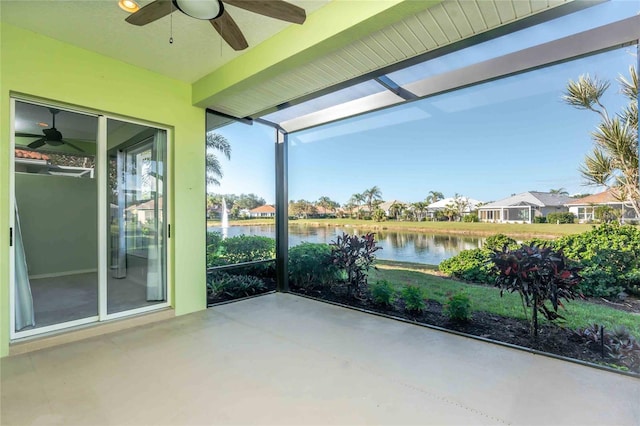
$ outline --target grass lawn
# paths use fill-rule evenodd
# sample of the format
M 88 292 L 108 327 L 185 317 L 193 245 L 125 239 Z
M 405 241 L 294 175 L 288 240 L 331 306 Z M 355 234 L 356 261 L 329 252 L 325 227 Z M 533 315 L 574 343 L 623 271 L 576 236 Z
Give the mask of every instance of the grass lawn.
M 386 280 L 398 287 L 408 284 L 417 285 L 423 288 L 426 298 L 445 303 L 449 295 L 462 291 L 466 292 L 470 297 L 473 311 L 483 311 L 514 318 L 525 319 L 522 304 L 518 294 L 506 293 L 500 298 L 500 290 L 491 286 L 469 284 L 435 275 L 434 267 L 418 264 L 403 264 L 399 262 L 377 261 L 377 270 L 371 270 L 369 274 L 369 282 L 373 284 L 377 280 Z M 616 326 L 625 325 L 636 338 L 640 338 L 640 315 L 626 312 L 581 300 L 572 300 L 565 303 L 566 310 L 561 308 L 558 312 L 567 319 L 557 323 L 572 329 L 585 327 L 593 323 L 602 324 L 610 330 Z M 541 319 L 541 325 L 547 320 Z
M 523 238 L 538 237 L 551 239 L 559 236 L 584 232 L 592 229 L 593 225 L 587 224 L 505 224 L 483 223 L 447 222 L 400 222 L 392 221 L 378 222 L 367 220 L 328 218 L 330 219 L 302 219 L 289 221 L 289 226 L 327 226 L 354 227 L 365 230 L 391 230 L 411 232 L 423 232 L 439 234 L 454 234 L 488 236 L 500 233 L 514 237 Z M 268 225 L 276 224 L 274 218 L 264 218 L 235 221 L 230 221 L 230 225 L 234 226 L 263 224 Z M 208 221 L 206 226 L 220 226 L 220 221 Z

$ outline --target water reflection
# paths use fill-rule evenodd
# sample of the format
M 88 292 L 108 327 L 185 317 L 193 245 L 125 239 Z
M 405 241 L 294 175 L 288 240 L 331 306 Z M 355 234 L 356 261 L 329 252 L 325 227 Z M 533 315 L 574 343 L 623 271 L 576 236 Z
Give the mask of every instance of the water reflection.
M 421 263 L 436 265 L 443 260 L 454 256 L 463 250 L 476 248 L 482 245 L 484 238 L 471 236 L 443 235 L 424 233 L 389 231 L 376 231 L 376 240 L 383 249 L 377 252 L 377 257 L 381 259 Z M 295 246 L 302 242 L 323 243 L 329 243 L 344 232 L 351 234 L 361 234 L 367 231 L 353 228 L 304 226 L 292 224 L 289 228 L 289 246 Z M 228 236 L 232 237 L 240 234 L 265 236 L 275 238 L 275 225 L 249 225 L 247 226 L 233 226 L 228 228 Z M 222 232 L 220 227 L 212 227 L 208 230 Z

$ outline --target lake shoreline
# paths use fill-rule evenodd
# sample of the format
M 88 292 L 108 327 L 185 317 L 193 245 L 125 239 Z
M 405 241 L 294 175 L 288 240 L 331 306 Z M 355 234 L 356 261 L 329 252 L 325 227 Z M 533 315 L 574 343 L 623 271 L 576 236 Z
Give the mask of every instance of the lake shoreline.
M 534 238 L 555 239 L 564 235 L 575 234 L 589 230 L 594 225 L 586 224 L 557 225 L 553 224 L 504 224 L 482 223 L 446 222 L 374 222 L 362 220 L 346 219 L 305 219 L 289 221 L 289 226 L 300 226 L 324 228 L 329 227 L 340 227 L 375 231 L 385 231 L 419 233 L 442 235 L 458 235 L 463 236 L 486 237 L 501 233 L 519 240 Z M 252 220 L 230 221 L 230 226 L 275 225 L 275 221 L 271 219 L 250 219 Z M 220 221 L 207 221 L 207 227 L 220 227 Z

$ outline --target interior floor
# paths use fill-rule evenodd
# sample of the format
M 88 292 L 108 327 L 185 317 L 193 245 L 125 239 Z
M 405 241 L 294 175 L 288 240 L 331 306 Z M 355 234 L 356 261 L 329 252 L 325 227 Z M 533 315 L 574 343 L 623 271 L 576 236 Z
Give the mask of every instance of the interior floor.
M 32 279 L 30 281 L 34 307 L 35 321 L 35 327 L 27 327 L 20 331 L 92 317 L 98 315 L 98 280 L 97 273 L 85 273 L 55 277 Z M 147 301 L 146 286 L 144 281 L 139 278 L 140 272 L 129 268 L 127 276 L 119 279 L 109 276 L 107 283 L 107 313 L 115 313 L 160 303 L 156 301 Z
M 637 425 L 640 418 L 640 381 L 634 378 L 318 302 L 288 294 L 277 293 L 221 306 L 132 329 L 1 359 L 2 424 L 129 425 L 259 424 L 264 425 L 448 424 Z

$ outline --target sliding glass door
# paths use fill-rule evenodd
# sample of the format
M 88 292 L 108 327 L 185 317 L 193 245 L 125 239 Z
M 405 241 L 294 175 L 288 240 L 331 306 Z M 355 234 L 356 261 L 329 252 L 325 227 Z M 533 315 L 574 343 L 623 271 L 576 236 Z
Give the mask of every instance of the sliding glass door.
M 168 306 L 167 273 L 167 130 L 141 124 L 24 100 L 12 100 L 13 116 L 13 196 L 11 297 L 12 339 L 20 338 L 80 325 L 139 313 Z
M 107 288 L 107 310 L 109 314 L 166 302 L 166 245 L 165 226 L 166 218 L 164 198 L 166 159 L 166 131 L 114 120 L 108 120 L 108 128 L 118 128 L 119 132 L 112 132 L 108 142 L 111 147 L 108 151 L 108 185 L 107 192 L 109 197 L 108 232 L 110 245 L 108 252 L 110 267 Z M 128 136 L 121 140 L 123 132 Z

